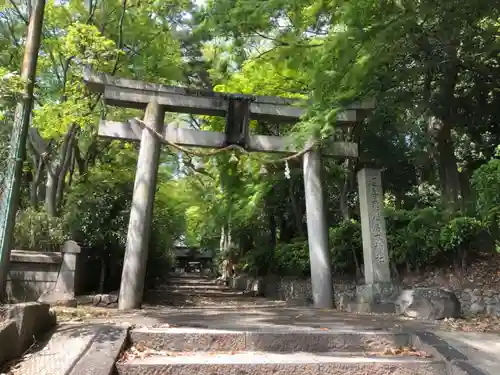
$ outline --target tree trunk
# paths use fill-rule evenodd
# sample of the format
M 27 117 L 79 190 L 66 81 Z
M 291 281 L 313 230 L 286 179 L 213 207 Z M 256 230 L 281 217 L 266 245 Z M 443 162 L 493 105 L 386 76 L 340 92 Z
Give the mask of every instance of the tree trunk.
M 342 217 L 344 221 L 349 221 L 351 217 L 350 218 L 350 213 L 347 196 L 350 187 L 351 164 L 348 159 L 344 163 L 345 172 L 343 180 L 341 184 L 339 202 L 340 200 L 340 209 Z
M 288 184 L 288 188 L 290 200 L 294 216 L 297 234 L 298 232 L 302 238 L 305 234 L 303 226 L 303 221 L 302 219 L 303 215 L 301 215 L 295 196 L 293 187 L 294 187 L 292 179 L 290 179 Z
M 72 125 L 68 130 L 66 134 L 58 157 L 53 160 L 54 161 L 46 160 L 46 166 L 47 176 L 45 202 L 47 212 L 52 216 L 57 216 L 59 207 L 62 203 L 65 184 L 65 179 L 71 164 L 72 153 L 74 149 L 73 145 L 78 129 L 76 125 Z M 32 129 L 31 140 L 34 148 L 39 153 L 40 157 L 48 153 L 48 147 L 35 129 Z
M 57 216 L 57 180 L 58 172 L 54 173 L 55 172 L 49 169 L 51 168 L 47 168 L 46 194 L 45 195 L 45 204 L 46 210 L 49 215 L 53 217 Z
M 460 205 L 460 181 L 458 171 L 457 162 L 454 151 L 454 146 L 451 134 L 451 125 L 448 123 L 444 123 L 438 135 L 437 140 L 439 173 L 443 203 L 447 206 L 454 209 L 458 209 Z
M 30 200 L 31 204 L 33 207 L 37 207 L 38 205 L 40 195 L 39 192 L 39 188 L 42 178 L 43 174 L 44 166 L 43 160 L 39 159 L 36 169 L 35 175 L 31 183 L 30 188 Z
M 462 209 L 465 214 L 470 213 L 474 216 L 475 208 L 475 201 L 473 192 L 470 181 L 471 175 L 470 170 L 466 169 L 459 173 L 459 177 L 461 190 L 462 202 Z
M 99 284 L 98 291 L 99 294 L 103 294 L 104 292 L 105 283 L 106 275 L 107 263 L 105 258 L 104 255 L 101 255 L 100 258 L 100 266 L 101 264 Z

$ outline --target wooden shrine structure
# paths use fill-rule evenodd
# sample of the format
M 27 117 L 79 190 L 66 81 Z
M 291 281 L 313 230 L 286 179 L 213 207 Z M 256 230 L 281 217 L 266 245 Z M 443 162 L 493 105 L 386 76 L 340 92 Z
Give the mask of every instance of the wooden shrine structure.
M 83 79 L 91 90 L 101 93 L 108 105 L 145 110 L 144 123 L 146 127 L 140 126 L 137 121 L 121 122 L 102 120 L 99 126 L 99 136 L 130 141 L 140 141 L 140 145 L 119 299 L 119 310 L 139 308 L 142 302 L 149 238 L 161 143 L 160 134 L 169 142 L 188 147 L 222 148 L 231 145 L 236 145 L 248 151 L 292 154 L 302 151 L 294 147 L 290 137 L 250 134 L 249 120 L 263 120 L 276 123 L 296 123 L 304 113 L 297 100 L 274 97 L 221 93 L 162 85 L 115 77 L 86 70 Z M 326 222 L 323 192 L 321 181 L 321 156 L 319 150 L 312 148 L 303 154 L 303 166 L 313 299 L 315 307 L 328 308 L 333 307 L 333 290 L 330 259 L 328 245 L 328 226 Z M 385 282 L 389 273 L 384 222 L 368 213 L 373 211 L 373 202 L 382 205 L 380 171 L 364 169 L 357 178 L 364 183 L 360 190 L 366 282 Z M 226 117 L 225 132 L 201 131 L 163 124 L 166 111 L 171 112 L 220 116 Z M 337 115 L 337 123 L 348 126 L 360 121 L 373 106 L 369 102 L 351 106 Z M 322 150 L 323 155 L 338 158 L 358 158 L 358 144 L 349 142 L 335 142 Z M 372 226 L 376 222 L 378 234 L 374 237 Z M 381 248 L 376 252 L 376 244 Z

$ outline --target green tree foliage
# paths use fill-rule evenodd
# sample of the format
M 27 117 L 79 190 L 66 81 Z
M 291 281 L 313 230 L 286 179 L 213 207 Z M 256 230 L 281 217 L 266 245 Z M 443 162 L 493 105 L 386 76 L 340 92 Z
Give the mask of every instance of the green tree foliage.
M 500 168 L 495 153 L 500 140 L 499 84 L 500 9 L 489 2 L 388 1 L 250 0 L 210 0 L 200 7 L 187 0 L 151 1 L 92 1 L 86 8 L 81 1 L 48 1 L 40 58 L 33 123 L 22 205 L 16 236 L 20 247 L 54 249 L 67 235 L 78 239 L 97 252 L 104 263 L 123 257 L 137 151 L 133 144 L 98 139 L 96 126 L 102 117 L 120 120 L 142 115 L 139 111 L 107 107 L 100 96 L 87 90 L 81 79 L 84 65 L 109 74 L 167 84 L 195 86 L 206 90 L 290 97 L 308 100 L 305 117 L 296 126 L 252 120 L 251 132 L 269 135 L 293 135 L 298 146 L 312 135 L 360 143 L 360 160 L 324 160 L 322 164 L 332 263 L 334 273 L 362 277 L 362 252 L 356 173 L 360 163 L 373 162 L 382 168 L 390 257 L 394 273 L 418 270 L 431 265 L 463 265 L 481 252 L 489 252 L 488 237 L 498 240 L 500 233 Z M 223 154 L 202 158 L 184 154 L 182 176 L 174 177 L 179 167 L 176 154 L 166 148 L 156 197 L 150 260 L 151 278 L 162 277 L 173 240 L 182 233 L 190 245 L 220 249 L 221 257 L 234 257 L 241 271 L 262 275 L 269 273 L 304 276 L 310 272 L 301 159 L 289 160 L 290 176 L 286 179 L 284 162 L 272 162 L 276 155 Z M 20 67 L 29 1 L 16 8 L 0 2 L 0 157 L 6 148 L 8 131 L 19 83 L 16 73 Z M 377 107 L 361 123 L 349 128 L 337 126 L 336 115 L 350 102 L 374 99 Z M 205 116 L 168 115 L 167 120 L 203 130 L 223 131 L 224 119 Z M 203 168 L 195 168 L 201 159 Z

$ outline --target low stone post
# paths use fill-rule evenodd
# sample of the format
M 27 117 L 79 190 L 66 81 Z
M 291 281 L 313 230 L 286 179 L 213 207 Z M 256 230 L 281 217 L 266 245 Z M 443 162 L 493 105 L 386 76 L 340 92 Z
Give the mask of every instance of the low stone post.
M 153 204 L 156 190 L 157 174 L 159 163 L 161 140 L 150 130 L 145 127 L 142 131 L 140 148 L 137 165 L 133 195 L 127 237 L 125 254 L 120 288 L 118 309 L 123 310 L 141 308 L 144 285 L 153 210 Z M 152 102 L 147 107 L 144 120 L 147 125 L 159 132 L 163 132 L 165 109 L 156 102 Z
M 357 287 L 357 297 L 358 303 L 365 304 L 378 304 L 382 302 L 386 302 L 397 290 L 391 281 L 390 270 L 390 264 L 387 241 L 385 220 L 383 211 L 384 207 L 381 173 L 379 169 L 371 168 L 363 168 L 358 172 L 359 198 L 361 220 L 365 281 L 365 285 Z
M 39 302 L 54 304 L 74 305 L 76 303 L 75 296 L 76 292 L 75 288 L 78 270 L 78 258 L 82 248 L 74 241 L 69 240 L 65 242 L 61 249 L 62 259 L 58 276 L 54 289 L 46 292 L 39 298 Z
M 307 223 L 308 240 L 310 259 L 312 292 L 314 307 L 321 308 L 332 308 L 334 303 L 333 298 L 333 289 L 331 269 L 331 259 L 328 246 L 328 227 L 326 222 L 326 218 L 323 193 L 323 188 L 321 180 L 321 159 L 320 152 L 316 150 L 311 150 L 306 153 L 303 158 L 303 168 Z

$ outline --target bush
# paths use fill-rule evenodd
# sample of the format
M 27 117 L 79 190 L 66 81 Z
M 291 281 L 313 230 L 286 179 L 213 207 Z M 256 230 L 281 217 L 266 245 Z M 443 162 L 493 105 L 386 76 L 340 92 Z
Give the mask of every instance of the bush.
M 403 269 L 407 271 L 418 270 L 424 267 L 454 264 L 464 266 L 468 257 L 484 249 L 484 240 L 489 237 L 484 224 L 478 219 L 466 216 L 452 217 L 448 212 L 435 208 L 430 207 L 411 211 L 390 209 L 386 211 L 386 225 L 389 254 L 393 270 Z M 362 270 L 363 256 L 361 226 L 359 222 L 350 221 L 341 223 L 329 230 L 329 244 L 331 255 L 331 267 L 334 275 L 359 275 Z M 298 239 L 288 244 L 279 244 L 276 249 L 275 260 L 278 274 L 282 276 L 293 276 L 304 277 L 310 275 L 309 251 L 307 240 Z M 270 252 L 262 250 L 257 258 L 253 255 L 252 269 L 269 268 Z
M 437 261 L 440 255 L 439 238 L 441 229 L 444 224 L 445 220 L 443 212 L 435 208 L 429 207 L 423 209 L 412 211 L 411 219 L 402 235 L 404 236 L 401 240 L 402 249 L 405 253 L 401 260 L 405 263 L 408 269 L 418 269 L 433 262 Z
M 342 223 L 329 231 L 329 243 L 332 265 L 332 271 L 336 274 L 349 274 L 354 272 L 358 272 L 356 262 L 362 263 L 362 251 L 361 228 L 359 223 L 355 221 L 349 221 Z M 275 259 L 277 267 L 278 273 L 283 276 L 294 276 L 303 277 L 310 276 L 310 265 L 309 248 L 307 240 L 302 239 L 298 239 L 293 242 L 288 244 L 279 244 L 276 249 Z M 262 259 L 266 257 L 263 254 Z
M 487 231 L 482 222 L 474 218 L 468 217 L 458 217 L 451 220 L 442 228 L 439 239 L 441 247 L 444 251 L 446 258 L 453 261 L 456 266 L 461 265 L 463 269 L 466 265 L 467 257 L 471 255 L 474 252 L 478 252 L 483 238 L 487 235 Z
M 307 241 L 303 239 L 297 239 L 293 242 L 288 244 L 277 244 L 276 249 L 275 256 L 278 273 L 283 276 L 294 276 L 305 277 L 310 276 L 309 249 Z
M 353 274 L 360 275 L 363 257 L 361 227 L 360 223 L 355 221 L 344 221 L 337 226 L 329 230 L 329 244 L 332 263 L 332 271 L 336 274 Z
M 407 229 L 414 215 L 412 211 L 388 209 L 385 212 L 386 229 L 390 260 L 394 266 L 403 265 L 407 264 L 407 268 L 409 267 L 409 263 L 407 263 L 408 256 Z
M 49 216 L 46 211 L 29 208 L 18 212 L 16 220 L 14 235 L 14 248 L 24 250 L 47 251 L 60 251 L 63 243 L 69 238 L 65 231 L 64 220 L 61 218 Z
M 472 187 L 476 196 L 476 206 L 478 215 L 485 224 L 492 236 L 497 242 L 497 248 L 500 243 L 500 159 L 493 159 L 479 168 L 475 171 L 471 180 Z

